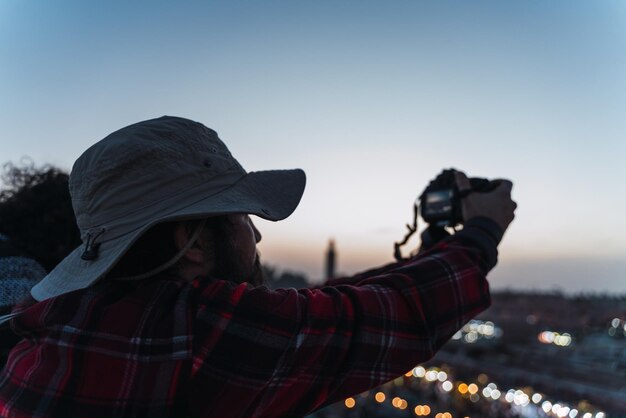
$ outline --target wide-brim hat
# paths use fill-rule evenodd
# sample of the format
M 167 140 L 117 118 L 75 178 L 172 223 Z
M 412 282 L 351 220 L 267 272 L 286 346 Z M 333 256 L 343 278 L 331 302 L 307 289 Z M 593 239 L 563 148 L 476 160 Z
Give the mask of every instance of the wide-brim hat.
M 83 244 L 73 251 L 30 291 L 32 296 L 39 301 L 91 286 L 107 274 L 140 236 L 153 226 L 161 222 L 198 218 L 237 213 L 253 214 L 268 220 L 277 221 L 288 217 L 296 208 L 303 194 L 306 178 L 301 169 L 260 171 L 247 173 L 233 157 L 214 131 L 197 122 L 182 118 L 165 116 L 128 126 L 111 134 L 85 151 L 74 164 L 70 177 L 70 193 Z

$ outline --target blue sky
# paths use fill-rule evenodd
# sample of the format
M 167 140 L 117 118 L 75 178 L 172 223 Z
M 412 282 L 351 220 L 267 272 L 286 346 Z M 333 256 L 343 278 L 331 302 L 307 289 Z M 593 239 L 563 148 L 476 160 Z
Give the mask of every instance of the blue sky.
M 3 0 L 0 4 L 0 119 L 3 162 L 29 155 L 38 163 L 50 162 L 68 169 L 84 149 L 114 130 L 137 121 L 167 114 L 193 118 L 217 130 L 246 169 L 303 167 L 308 175 L 307 191 L 297 212 L 283 223 L 257 222 L 265 235 L 260 247 L 265 261 L 317 277 L 322 275 L 322 257 L 328 238 L 335 237 L 339 252 L 339 268 L 347 273 L 391 260 L 393 241 L 400 239 L 410 218 L 412 201 L 442 168 L 457 167 L 474 176 L 509 177 L 515 182 L 514 196 L 520 208 L 500 250 L 500 264 L 492 274 L 493 287 L 511 286 L 625 292 L 626 200 L 624 192 L 626 143 L 626 4 L 619 1 L 432 2 L 336 1 L 192 2 L 30 2 Z

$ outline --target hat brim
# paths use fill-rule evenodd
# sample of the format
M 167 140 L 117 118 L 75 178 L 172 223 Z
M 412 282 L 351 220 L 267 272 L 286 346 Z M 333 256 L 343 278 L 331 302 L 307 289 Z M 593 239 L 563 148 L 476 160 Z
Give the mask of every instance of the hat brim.
M 208 217 L 226 214 L 241 213 L 252 214 L 271 221 L 277 221 L 287 218 L 295 209 L 299 203 L 305 187 L 306 179 L 305 173 L 299 169 L 292 170 L 273 170 L 253 172 L 248 173 L 237 182 L 221 192 L 202 198 L 168 213 L 166 207 L 159 216 L 146 220 L 139 228 L 110 240 L 100 243 L 97 259 L 88 261 L 81 259 L 84 249 L 82 244 L 64 259 L 43 279 L 31 289 L 31 296 L 39 301 L 91 286 L 112 269 L 137 239 L 151 227 L 160 222 Z

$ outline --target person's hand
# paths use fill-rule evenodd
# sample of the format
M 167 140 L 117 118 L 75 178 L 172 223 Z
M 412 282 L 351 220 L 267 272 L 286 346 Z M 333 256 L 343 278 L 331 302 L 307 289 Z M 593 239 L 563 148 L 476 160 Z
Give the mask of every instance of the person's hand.
M 485 217 L 494 221 L 505 231 L 514 218 L 514 213 L 517 206 L 516 202 L 511 199 L 512 182 L 504 179 L 492 180 L 498 186 L 493 190 L 487 193 L 479 192 L 473 192 L 462 199 L 462 209 L 464 222 L 477 217 Z M 456 183 L 460 192 L 471 189 L 470 182 L 466 175 L 462 172 L 456 170 L 455 175 Z

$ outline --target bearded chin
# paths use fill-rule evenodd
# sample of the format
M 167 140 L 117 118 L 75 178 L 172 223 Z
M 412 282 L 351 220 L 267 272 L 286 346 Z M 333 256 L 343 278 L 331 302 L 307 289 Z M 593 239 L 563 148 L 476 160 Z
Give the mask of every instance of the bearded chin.
M 244 263 L 238 261 L 237 255 L 233 250 L 230 254 L 226 254 L 218 260 L 217 265 L 213 273 L 214 276 L 219 279 L 231 281 L 237 283 L 242 283 L 247 282 L 254 286 L 260 286 L 265 284 L 265 279 L 261 265 L 259 253 L 256 254 L 254 263 L 251 265 L 247 265 Z

